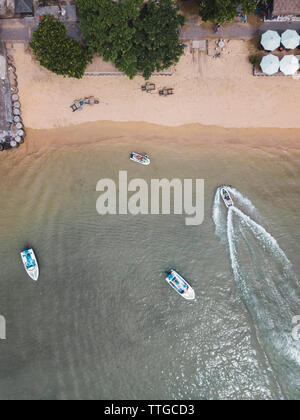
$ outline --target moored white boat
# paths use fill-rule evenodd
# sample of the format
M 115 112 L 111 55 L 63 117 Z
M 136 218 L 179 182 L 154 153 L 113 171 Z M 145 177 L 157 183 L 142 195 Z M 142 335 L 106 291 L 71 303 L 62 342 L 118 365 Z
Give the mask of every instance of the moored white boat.
M 221 187 L 220 193 L 225 205 L 229 208 L 229 207 L 233 206 L 233 201 L 227 189 L 223 187 Z
M 188 300 L 194 300 L 195 298 L 195 293 L 193 289 L 175 270 L 171 270 L 167 277 L 166 276 L 166 280 L 170 285 L 177 293 L 183 297 Z
M 143 155 L 138 153 L 132 152 L 130 155 L 130 160 L 135 161 L 133 162 L 139 163 L 143 165 L 148 165 L 150 164 L 150 160 L 148 156 L 149 155 Z
M 37 281 L 39 276 L 39 269 L 37 259 L 33 250 L 34 249 L 28 249 L 21 252 L 21 256 L 23 263 L 25 269 L 30 278 L 31 278 L 35 281 Z

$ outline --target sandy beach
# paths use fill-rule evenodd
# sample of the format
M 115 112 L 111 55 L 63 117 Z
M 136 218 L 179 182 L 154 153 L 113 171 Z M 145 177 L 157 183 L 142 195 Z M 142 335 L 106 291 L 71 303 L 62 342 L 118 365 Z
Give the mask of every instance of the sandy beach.
M 299 109 L 300 104 L 299 85 L 300 81 L 289 77 L 254 77 L 248 59 L 253 47 L 252 42 L 231 40 L 227 45 L 221 58 L 216 59 L 204 53 L 193 55 L 186 47 L 186 54 L 175 68 L 173 76 L 154 76 L 150 79 L 158 88 L 173 87 L 176 93 L 169 97 L 160 97 L 157 93 L 149 94 L 142 92 L 140 88 L 144 81 L 143 77 L 137 77 L 131 81 L 125 76 L 87 76 L 80 80 L 68 79 L 52 74 L 40 66 L 22 44 L 15 44 L 10 52 L 14 56 L 18 77 L 23 119 L 26 127 L 34 129 L 49 129 L 95 121 L 144 122 L 168 126 L 177 126 L 195 123 L 208 126 L 235 127 L 239 128 L 260 127 L 300 128 Z M 87 106 L 80 112 L 72 113 L 70 107 L 74 100 L 91 95 L 99 98 L 101 103 L 92 107 Z M 209 50 L 214 53 L 215 41 L 211 40 Z

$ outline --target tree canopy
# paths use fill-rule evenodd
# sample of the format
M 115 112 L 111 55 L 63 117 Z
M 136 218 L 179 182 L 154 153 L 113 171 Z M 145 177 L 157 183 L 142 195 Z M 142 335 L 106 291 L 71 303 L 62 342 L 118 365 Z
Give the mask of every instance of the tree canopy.
M 200 15 L 204 21 L 209 21 L 216 22 L 222 24 L 228 21 L 232 21 L 236 17 L 237 13 L 237 7 L 241 4 L 244 13 L 249 13 L 254 12 L 258 4 L 258 0 L 198 0 L 200 5 L 199 12 Z
M 50 15 L 43 16 L 38 29 L 34 32 L 30 47 L 40 64 L 47 69 L 59 75 L 77 78 L 82 78 L 86 68 L 92 57 L 88 50 L 78 41 L 70 38 L 68 38 L 65 25 Z
M 118 69 L 132 78 L 140 71 L 147 80 L 154 71 L 160 71 L 169 67 L 178 61 L 183 52 L 183 47 L 179 42 L 180 26 L 184 24 L 185 18 L 179 14 L 179 10 L 172 0 L 149 1 L 145 3 L 141 0 L 125 0 L 117 2 L 110 0 L 75 0 L 80 13 L 81 28 L 88 48 L 90 52 L 99 54 L 107 61 L 112 61 Z

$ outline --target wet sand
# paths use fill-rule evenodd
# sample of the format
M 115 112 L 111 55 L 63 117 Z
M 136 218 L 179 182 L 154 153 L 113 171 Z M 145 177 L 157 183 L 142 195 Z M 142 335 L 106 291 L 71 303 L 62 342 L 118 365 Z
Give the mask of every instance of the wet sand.
M 167 150 L 169 144 L 172 148 L 177 142 L 182 142 L 191 147 L 198 145 L 208 150 L 221 150 L 225 152 L 228 145 L 236 147 L 237 153 L 241 145 L 240 152 L 241 156 L 246 153 L 247 149 L 257 149 L 266 150 L 271 148 L 279 151 L 296 148 L 300 146 L 300 129 L 268 129 L 258 128 L 244 129 L 234 128 L 230 129 L 213 126 L 203 126 L 199 124 L 184 125 L 177 127 L 169 127 L 146 123 L 136 122 L 122 122 L 101 121 L 97 122 L 87 123 L 65 127 L 44 130 L 28 129 L 25 142 L 22 146 L 15 150 L 0 154 L 0 160 L 6 161 L 17 156 L 21 157 L 32 154 L 45 152 L 52 149 L 70 146 L 78 146 L 117 140 L 120 145 L 130 137 L 139 150 L 143 150 L 150 139 L 154 144 L 161 143 L 162 147 Z

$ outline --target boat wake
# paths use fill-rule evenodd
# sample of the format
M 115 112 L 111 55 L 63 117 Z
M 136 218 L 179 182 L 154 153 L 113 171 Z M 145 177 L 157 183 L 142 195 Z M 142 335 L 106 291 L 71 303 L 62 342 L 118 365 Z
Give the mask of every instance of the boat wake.
M 227 235 L 227 212 L 223 204 L 220 192 L 222 187 L 219 187 L 216 192 L 214 200 L 213 209 L 213 218 L 216 228 L 216 233 L 219 238 L 224 242 L 228 242 Z M 250 215 L 253 220 L 258 220 L 262 223 L 262 218 L 258 211 L 249 199 L 241 194 L 239 191 L 232 187 L 226 185 L 226 188 L 234 199 L 234 204 L 238 203 L 239 208 L 243 211 Z
M 234 188 L 226 187 L 232 196 L 234 205 L 227 210 L 220 199 L 220 188 L 216 193 L 213 210 L 213 217 L 216 228 L 216 233 L 221 239 L 223 243 L 228 245 L 234 278 L 240 295 L 252 319 L 258 341 L 268 359 L 283 394 L 288 398 L 300 398 L 300 341 L 295 341 L 292 335 L 293 325 L 292 321 L 293 317 L 300 314 L 299 283 L 292 269 L 292 265 L 285 254 L 271 234 L 254 219 L 260 217 L 253 204 Z M 241 211 L 240 207 L 248 210 Z

